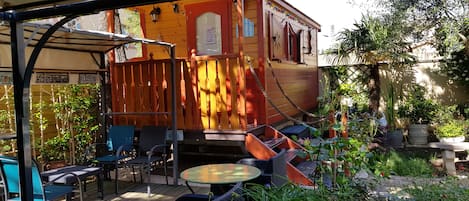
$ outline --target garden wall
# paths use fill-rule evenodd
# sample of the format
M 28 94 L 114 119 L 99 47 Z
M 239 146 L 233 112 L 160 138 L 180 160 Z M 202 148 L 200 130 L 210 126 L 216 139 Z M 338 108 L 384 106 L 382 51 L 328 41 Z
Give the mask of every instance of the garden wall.
M 97 97 L 95 96 L 99 88 L 95 85 L 43 84 L 45 85 L 31 85 L 30 108 L 31 133 L 35 136 L 30 139 L 35 148 L 32 154 L 35 154 L 44 142 L 53 137 L 69 132 L 73 133 L 74 127 L 73 118 L 87 123 L 94 124 L 98 113 Z M 13 91 L 13 85 L 4 84 L 0 86 L 0 135 L 11 134 L 15 134 L 15 119 Z M 15 151 L 15 141 L 2 141 L 0 144 L 0 153 L 7 153 Z M 84 132 L 82 128 L 78 128 L 78 131 L 73 134 L 75 135 L 80 132 Z M 83 118 L 84 114 L 87 117 Z M 93 125 L 87 125 L 90 127 Z M 81 111 L 86 110 L 86 112 Z

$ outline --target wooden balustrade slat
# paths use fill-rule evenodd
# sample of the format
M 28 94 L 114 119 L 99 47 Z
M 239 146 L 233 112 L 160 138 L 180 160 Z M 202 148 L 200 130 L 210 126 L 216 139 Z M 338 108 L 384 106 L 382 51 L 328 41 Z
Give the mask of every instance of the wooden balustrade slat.
M 216 76 L 217 70 L 216 72 L 217 65 L 217 61 L 215 60 L 209 60 L 211 61 L 207 61 L 207 72 L 208 76 L 207 77 L 209 93 L 208 95 L 209 101 L 209 128 L 212 129 L 218 129 L 217 105 L 217 101 L 216 88 L 217 87 L 216 80 Z
M 240 128 L 240 124 L 238 110 L 239 105 L 238 104 L 238 70 L 236 67 L 236 63 L 232 62 L 229 63 L 230 69 L 230 75 L 231 95 L 231 106 L 232 104 L 231 111 L 230 123 L 232 129 Z
M 161 62 L 157 62 L 156 65 L 156 73 L 157 79 L 159 83 L 158 88 L 158 112 L 165 112 L 166 110 L 165 102 L 164 99 L 165 95 L 164 90 L 165 90 L 164 75 L 163 71 L 164 71 L 163 63 Z M 166 125 L 166 118 L 160 116 L 158 120 L 158 125 Z
M 156 63 L 155 63 L 151 62 L 153 63 L 148 63 L 149 71 L 149 75 L 151 75 L 150 83 L 151 87 L 151 94 L 149 99 L 151 103 L 152 109 L 152 111 L 158 111 L 158 101 L 159 99 L 158 90 L 159 92 L 158 87 L 157 72 Z M 159 116 L 157 115 L 155 115 L 153 119 L 154 124 L 156 125 L 158 122 Z
M 203 128 L 209 128 L 209 115 L 208 98 L 209 92 L 207 80 L 207 69 L 206 62 L 202 61 L 198 63 L 198 70 L 197 68 L 198 73 L 199 95 L 200 100 L 201 116 L 201 120 L 202 122 Z
M 178 118 L 177 119 L 177 124 L 179 129 L 186 129 L 183 116 L 182 105 L 182 99 L 181 82 L 182 78 L 181 69 L 181 65 L 180 63 L 176 63 L 175 69 L 176 75 L 176 81 L 175 79 L 176 85 L 176 94 L 180 94 L 175 97 L 172 98 L 176 98 L 176 113 Z M 169 69 L 168 67 L 169 71 L 171 69 L 171 65 L 172 64 L 168 63 Z M 171 90 L 168 90 L 168 94 L 170 94 Z M 169 73 L 167 74 L 171 77 L 171 74 Z M 169 78 L 170 81 L 172 79 L 170 78 Z
M 172 77 L 171 72 L 171 63 L 170 61 L 166 61 L 163 63 L 164 69 L 164 82 L 166 86 L 164 92 L 165 97 L 166 111 L 171 111 L 173 98 L 176 98 L 171 96 L 172 86 L 171 81 Z M 168 118 L 166 119 L 167 125 L 172 125 L 172 118 Z M 176 113 L 177 115 L 177 110 Z
M 227 104 L 227 84 L 226 84 L 227 66 L 228 61 L 226 60 L 220 60 L 218 68 L 219 85 L 220 91 L 219 95 L 220 115 L 220 120 L 221 128 L 224 129 L 229 129 L 228 109 Z
M 239 87 L 239 91 L 240 97 L 238 98 L 239 102 L 239 111 L 240 115 L 239 117 L 242 129 L 247 129 L 247 125 L 246 106 L 246 95 L 245 97 L 246 91 L 246 80 L 244 64 L 244 58 L 238 58 L 240 59 L 235 59 L 235 61 L 238 61 L 237 65 L 239 72 L 238 79 Z
M 244 78 L 244 70 L 240 65 L 237 57 L 195 57 L 189 62 L 181 59 L 177 60 L 176 73 L 176 97 L 171 97 L 171 60 L 152 60 L 141 62 L 130 62 L 113 65 L 111 73 L 113 100 L 113 112 L 171 112 L 171 107 L 172 98 L 176 98 L 177 108 L 178 129 L 241 129 L 245 121 Z M 114 124 L 133 124 L 139 126 L 146 124 L 171 125 L 170 115 L 121 115 L 114 117 Z

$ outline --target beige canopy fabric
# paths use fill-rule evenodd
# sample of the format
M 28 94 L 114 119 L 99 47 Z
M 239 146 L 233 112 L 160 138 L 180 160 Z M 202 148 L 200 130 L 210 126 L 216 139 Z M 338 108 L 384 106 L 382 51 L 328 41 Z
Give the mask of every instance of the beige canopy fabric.
M 66 4 L 67 4 L 80 1 L 78 0 L 3 0 L 1 1 L 0 2 L 0 11 L 7 10 L 20 10 L 26 8 L 30 9 L 35 7 L 36 6 L 41 6 L 48 5 L 52 6 Z
M 76 52 L 53 49 L 49 49 L 45 48 L 41 52 L 35 65 L 34 69 L 35 71 L 40 70 L 75 71 L 98 71 L 99 67 L 99 63 L 93 58 L 99 59 L 100 57 L 99 53 Z M 11 50 L 10 45 L 0 44 L 0 67 L 7 68 L 11 68 Z M 27 61 L 29 60 L 33 47 L 27 47 L 25 52 Z
M 76 30 L 61 28 L 53 33 L 41 51 L 34 68 L 36 70 L 42 69 L 55 70 L 60 70 L 97 71 L 99 67 L 100 54 L 107 52 L 117 47 L 130 43 L 142 42 L 143 43 L 153 43 L 164 44 L 166 43 L 145 39 L 135 38 L 125 35 L 97 31 L 83 30 Z M 25 23 L 24 26 L 24 37 L 27 44 L 25 52 L 27 61 L 34 47 L 42 36 L 51 25 Z M 10 31 L 9 25 L 0 25 L 0 67 L 11 67 Z

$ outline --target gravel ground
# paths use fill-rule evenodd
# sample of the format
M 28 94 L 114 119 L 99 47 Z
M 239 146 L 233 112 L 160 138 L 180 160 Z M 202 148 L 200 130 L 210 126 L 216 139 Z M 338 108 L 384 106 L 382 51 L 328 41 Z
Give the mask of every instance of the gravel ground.
M 388 200 L 392 197 L 408 198 L 408 194 L 403 191 L 405 188 L 423 184 L 427 185 L 432 184 L 437 184 L 442 182 L 449 178 L 445 177 L 419 178 L 411 177 L 395 176 L 391 176 L 390 178 L 374 180 L 376 181 L 371 183 L 370 192 L 373 198 L 377 198 L 377 200 Z M 469 182 L 468 175 L 469 177 L 469 172 L 465 171 L 463 172 L 459 172 L 456 181 L 460 187 L 469 189 Z

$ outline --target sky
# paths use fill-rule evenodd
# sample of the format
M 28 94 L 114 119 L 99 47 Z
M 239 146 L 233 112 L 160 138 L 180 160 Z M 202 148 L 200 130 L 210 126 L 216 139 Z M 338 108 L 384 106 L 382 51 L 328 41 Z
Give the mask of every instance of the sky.
M 331 36 L 345 28 L 351 28 L 355 21 L 359 21 L 362 15 L 361 7 L 366 0 L 285 0 L 289 3 L 310 17 L 321 25 L 321 31 L 318 35 L 318 49 L 323 50 L 329 48 L 331 44 Z

